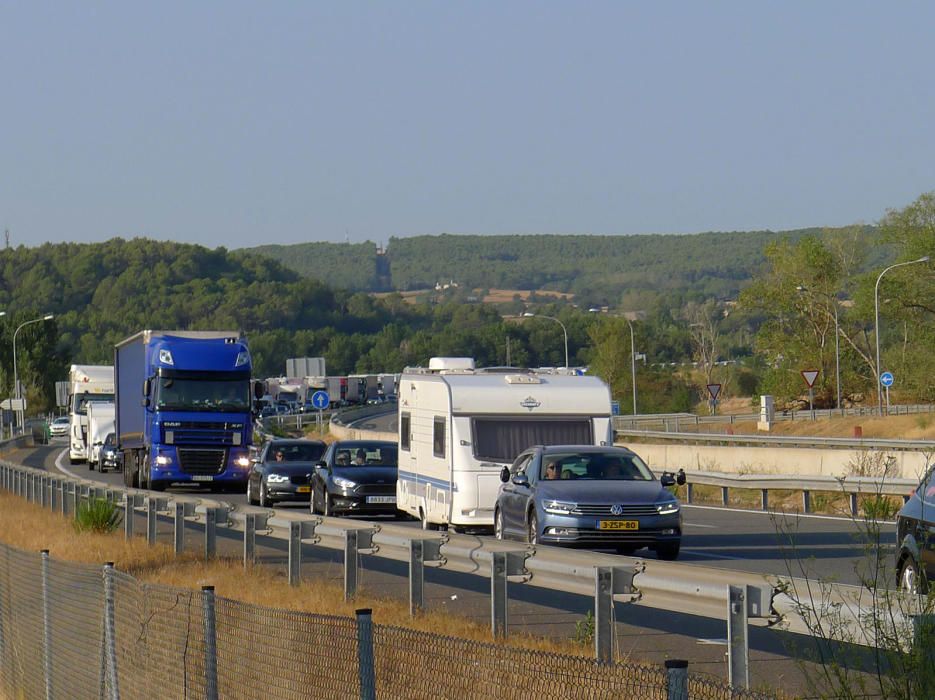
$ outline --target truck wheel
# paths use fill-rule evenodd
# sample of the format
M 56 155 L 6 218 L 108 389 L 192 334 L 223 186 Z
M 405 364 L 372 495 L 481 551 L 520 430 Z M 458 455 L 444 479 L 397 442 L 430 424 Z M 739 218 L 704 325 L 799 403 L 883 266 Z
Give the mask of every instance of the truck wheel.
M 154 491 L 159 492 L 165 491 L 166 487 L 166 482 L 162 481 L 152 481 L 149 485 L 150 490 Z

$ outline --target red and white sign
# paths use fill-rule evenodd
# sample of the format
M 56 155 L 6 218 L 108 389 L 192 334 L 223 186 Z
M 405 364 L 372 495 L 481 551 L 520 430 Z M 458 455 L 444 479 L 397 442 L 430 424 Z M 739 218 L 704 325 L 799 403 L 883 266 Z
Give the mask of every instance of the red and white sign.
M 706 386 L 712 400 L 717 400 L 720 393 L 721 388 L 721 384 L 708 384 Z
M 805 382 L 809 388 L 812 388 L 821 370 L 802 370 L 801 374 Z

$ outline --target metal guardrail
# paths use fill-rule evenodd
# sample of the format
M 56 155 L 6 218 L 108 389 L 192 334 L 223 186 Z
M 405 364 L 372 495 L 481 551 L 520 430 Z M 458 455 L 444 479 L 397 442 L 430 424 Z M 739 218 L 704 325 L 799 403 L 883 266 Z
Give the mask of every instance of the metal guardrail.
M 935 440 L 858 439 L 852 438 L 827 438 L 804 436 L 787 436 L 678 432 L 643 430 L 615 430 L 615 436 L 656 440 L 662 442 L 685 443 L 708 445 L 734 445 L 836 449 L 867 449 L 901 451 L 930 451 L 935 453 Z

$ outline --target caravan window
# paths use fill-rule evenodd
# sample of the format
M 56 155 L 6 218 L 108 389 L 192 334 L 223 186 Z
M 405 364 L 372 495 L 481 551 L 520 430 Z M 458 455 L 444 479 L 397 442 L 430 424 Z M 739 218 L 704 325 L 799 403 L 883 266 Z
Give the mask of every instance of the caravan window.
M 408 451 L 410 447 L 411 419 L 410 413 L 406 412 L 401 413 L 399 443 L 400 449 Z
M 441 417 L 435 417 L 433 425 L 433 454 L 438 457 L 445 457 L 445 429 L 446 425 L 445 418 Z
M 593 445 L 592 426 L 591 420 L 587 418 L 569 420 L 525 419 L 518 418 L 514 419 L 488 418 L 473 418 L 474 446 L 474 456 L 478 459 L 500 462 L 512 462 L 518 454 L 532 445 Z

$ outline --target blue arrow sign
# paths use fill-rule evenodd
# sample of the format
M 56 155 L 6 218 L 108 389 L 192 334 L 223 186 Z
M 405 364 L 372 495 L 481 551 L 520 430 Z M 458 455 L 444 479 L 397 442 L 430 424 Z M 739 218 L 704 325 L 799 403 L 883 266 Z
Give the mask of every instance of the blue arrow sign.
M 320 410 L 327 409 L 330 403 L 330 398 L 327 392 L 319 390 L 319 391 L 314 392 L 311 398 L 311 402 L 314 407 Z
M 881 384 L 885 387 L 889 387 L 893 385 L 894 381 L 894 375 L 890 371 L 886 371 L 880 374 L 879 380 Z

